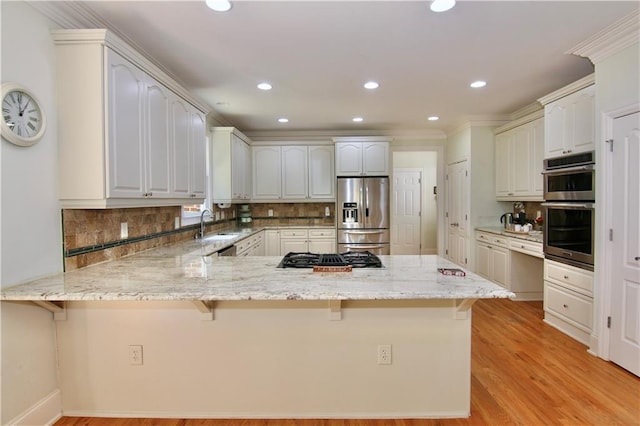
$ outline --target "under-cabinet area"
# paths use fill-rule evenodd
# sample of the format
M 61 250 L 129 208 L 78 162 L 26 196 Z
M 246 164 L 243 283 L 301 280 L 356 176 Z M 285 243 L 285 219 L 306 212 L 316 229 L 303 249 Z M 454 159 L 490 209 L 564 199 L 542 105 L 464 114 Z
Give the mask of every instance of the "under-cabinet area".
M 476 273 L 513 292 L 516 296 L 513 300 L 543 300 L 543 259 L 542 236 L 526 235 L 527 239 L 523 239 L 524 235 L 509 234 L 498 229 L 494 230 L 490 228 L 479 228 L 476 232 Z

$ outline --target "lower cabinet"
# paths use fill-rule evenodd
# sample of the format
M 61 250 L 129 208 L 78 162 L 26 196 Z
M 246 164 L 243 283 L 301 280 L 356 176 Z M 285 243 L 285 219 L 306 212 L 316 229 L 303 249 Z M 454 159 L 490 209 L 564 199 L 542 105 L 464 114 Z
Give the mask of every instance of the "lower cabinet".
M 336 252 L 336 233 L 335 229 L 329 228 L 322 228 L 320 229 L 312 228 L 306 229 L 291 229 L 281 230 L 281 239 L 280 246 L 282 255 L 292 252 L 332 253 Z
M 265 231 L 261 231 L 236 243 L 236 256 L 265 256 L 264 232 Z
M 501 245 L 498 238 L 492 237 L 490 243 L 478 241 L 476 245 L 476 273 L 506 288 L 509 288 L 509 268 L 510 252 L 507 245 Z
M 265 256 L 277 256 L 281 255 L 281 251 L 280 242 L 281 244 L 280 230 L 265 230 Z
M 544 263 L 544 321 L 568 335 L 586 345 L 590 345 L 590 337 L 593 327 L 593 272 L 554 261 L 545 258 Z
M 512 238 L 493 233 L 476 231 L 476 273 L 503 287 L 515 293 L 515 300 L 543 300 L 543 259 L 542 244 L 538 242 L 525 240 L 518 238 Z

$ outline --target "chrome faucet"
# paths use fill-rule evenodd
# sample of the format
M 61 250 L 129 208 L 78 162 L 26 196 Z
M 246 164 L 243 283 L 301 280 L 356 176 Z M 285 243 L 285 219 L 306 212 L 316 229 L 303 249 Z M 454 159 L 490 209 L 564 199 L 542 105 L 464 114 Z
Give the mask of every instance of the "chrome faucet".
M 209 214 L 213 219 L 213 214 L 210 209 L 205 209 L 201 212 L 200 223 L 200 229 L 198 233 L 196 234 L 196 238 L 203 238 L 205 234 L 204 217 L 205 213 L 209 212 Z

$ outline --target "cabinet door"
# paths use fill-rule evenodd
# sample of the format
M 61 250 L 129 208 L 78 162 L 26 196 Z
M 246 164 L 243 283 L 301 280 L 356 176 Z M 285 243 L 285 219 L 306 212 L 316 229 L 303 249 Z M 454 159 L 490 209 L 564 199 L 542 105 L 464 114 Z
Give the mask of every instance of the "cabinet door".
M 281 196 L 281 148 L 278 146 L 252 146 L 253 166 L 253 198 L 257 199 L 278 200 Z
M 335 197 L 335 187 L 336 185 L 334 167 L 334 146 L 325 145 L 323 146 L 308 146 L 308 192 L 309 198 L 327 198 L 331 199 Z
M 243 187 L 242 196 L 243 200 L 248 200 L 251 198 L 252 190 L 252 167 L 251 152 L 250 145 L 246 143 L 242 143 L 243 166 Z
M 172 99 L 171 106 L 171 133 L 172 141 L 173 167 L 171 191 L 174 198 L 188 198 L 190 193 L 189 182 L 190 175 L 189 166 L 190 159 L 189 146 L 189 105 L 184 101 L 176 96 Z
M 490 270 L 491 254 L 491 250 L 487 244 L 481 243 L 476 243 L 476 247 L 475 272 L 480 275 L 490 280 Z
M 574 94 L 574 98 L 572 103 L 573 111 L 573 121 L 571 129 L 572 133 L 571 142 L 567 147 L 567 153 L 571 154 L 596 150 L 595 149 L 595 86 L 589 86 Z
M 245 147 L 246 143 L 236 136 L 232 134 L 231 137 L 231 173 L 232 177 L 231 181 L 232 195 L 232 199 L 236 200 L 240 200 L 244 199 L 245 191 L 245 160 L 246 162 Z
M 107 52 L 107 83 L 109 146 L 108 167 L 108 198 L 138 198 L 143 196 L 144 190 L 143 106 L 144 74 L 141 70 L 111 50 Z
M 545 158 L 551 158 L 561 156 L 565 150 L 566 140 L 566 123 L 568 119 L 568 114 L 566 106 L 562 98 L 545 106 Z
M 495 179 L 496 197 L 501 197 L 512 196 L 511 173 L 511 151 L 513 135 L 513 131 L 507 131 L 507 132 L 497 135 L 495 139 L 495 160 Z
M 308 197 L 308 181 L 307 146 L 282 146 L 282 197 L 285 199 L 300 199 Z
M 204 115 L 200 112 L 192 108 L 191 114 L 189 146 L 190 156 L 189 168 L 190 172 L 189 186 L 190 190 L 190 197 L 195 198 L 201 198 L 205 197 L 206 187 L 206 120 Z
M 336 239 L 310 239 L 308 245 L 310 253 L 321 253 L 319 254 L 328 253 L 336 253 Z
M 170 185 L 170 177 L 171 135 L 169 127 L 170 119 L 170 91 L 158 82 L 147 75 L 145 81 L 145 102 L 146 130 L 145 134 L 146 148 L 146 181 L 145 190 L 147 196 L 165 198 L 171 196 Z
M 509 264 L 510 254 L 508 249 L 493 247 L 491 251 L 491 274 L 490 279 L 494 282 L 506 288 L 509 288 Z
M 531 137 L 530 126 L 524 125 L 514 129 L 511 153 L 512 194 L 516 196 L 528 196 L 531 186 L 530 182 L 532 163 L 530 158 L 531 146 Z
M 308 243 L 306 239 L 281 239 L 281 254 L 285 255 L 290 252 L 308 252 Z
M 345 142 L 343 143 L 336 143 L 335 147 L 336 161 L 335 163 L 337 176 L 359 176 L 363 173 L 362 162 L 362 144 L 358 142 L 352 143 Z
M 281 256 L 281 250 L 280 231 L 276 230 L 265 230 L 265 256 Z
M 531 175 L 530 182 L 531 186 L 530 191 L 530 195 L 537 196 L 542 200 L 543 194 L 543 177 L 542 173 L 543 169 L 545 140 L 544 139 L 544 129 L 545 125 L 544 118 L 539 118 L 531 123 Z
M 362 147 L 363 161 L 363 172 L 365 175 L 382 176 L 389 176 L 389 154 L 388 156 L 389 146 L 388 142 L 365 142 Z

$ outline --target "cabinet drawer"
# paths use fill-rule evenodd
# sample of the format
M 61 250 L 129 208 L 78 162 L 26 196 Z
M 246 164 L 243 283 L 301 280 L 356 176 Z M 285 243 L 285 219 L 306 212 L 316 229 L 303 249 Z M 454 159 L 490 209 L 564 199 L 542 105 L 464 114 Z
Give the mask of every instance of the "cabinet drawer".
M 309 229 L 308 233 L 310 238 L 335 238 L 336 236 L 336 230 L 334 229 Z
M 545 259 L 544 266 L 544 279 L 563 286 L 587 296 L 592 296 L 593 292 L 593 272 Z
M 307 238 L 308 236 L 308 231 L 305 229 L 296 229 L 294 230 L 288 229 L 286 230 L 281 230 L 281 238 Z
M 505 248 L 509 248 L 509 242 L 508 238 L 498 235 L 489 233 L 481 232 L 477 232 L 476 236 L 476 240 L 484 242 L 491 245 Z
M 544 257 L 542 244 L 518 239 L 510 239 L 510 244 L 509 248 L 514 251 L 522 252 L 522 253 L 542 258 Z
M 592 330 L 592 319 L 593 303 L 590 299 L 579 294 L 555 285 L 545 280 L 544 286 L 545 290 L 544 303 L 544 310 L 560 316 L 575 326 L 589 332 Z
M 487 233 L 483 232 L 476 232 L 476 240 L 488 243 L 492 241 L 491 240 L 492 234 Z

